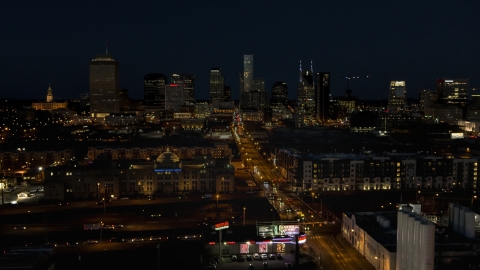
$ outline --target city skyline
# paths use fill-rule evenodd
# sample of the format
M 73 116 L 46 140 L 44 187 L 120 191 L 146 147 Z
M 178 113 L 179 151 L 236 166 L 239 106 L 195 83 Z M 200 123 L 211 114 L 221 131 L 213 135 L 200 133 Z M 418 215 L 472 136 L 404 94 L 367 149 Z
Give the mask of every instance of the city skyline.
M 108 51 L 119 64 L 119 89 L 128 89 L 132 98 L 143 99 L 143 77 L 150 73 L 161 73 L 169 77 L 175 74 L 195 74 L 196 99 L 206 100 L 209 96 L 209 73 L 212 67 L 221 67 L 226 85 L 231 86 L 233 99 L 239 99 L 238 74 L 243 72 L 243 55 L 251 54 L 255 55 L 254 76 L 265 78 L 265 88 L 268 92 L 276 81 L 284 81 L 289 89 L 289 98 L 297 98 L 298 61 L 313 62 L 313 73 L 328 71 L 331 75 L 331 96 L 344 96 L 347 82 L 340 77 L 373 74 L 370 78 L 350 81 L 351 94 L 362 99 L 388 99 L 390 81 L 406 81 L 407 96 L 417 98 L 419 89 L 428 88 L 435 91 L 437 79 L 469 79 L 471 88 L 480 86 L 476 64 L 480 59 L 477 49 L 480 44 L 480 39 L 475 36 L 475 26 L 480 24 L 480 18 L 474 14 L 480 8 L 480 3 L 470 1 L 451 8 L 453 1 L 440 1 L 433 5 L 408 1 L 400 5 L 389 3 L 365 4 L 349 1 L 342 3 L 324 3 L 310 2 L 297 6 L 285 1 L 277 2 L 273 5 L 249 1 L 237 6 L 222 2 L 215 6 L 187 1 L 183 3 L 144 3 L 133 6 L 122 1 L 115 5 L 111 2 L 76 4 L 54 1 L 47 3 L 3 3 L 0 16 L 6 38 L 0 56 L 3 61 L 0 83 L 0 98 L 32 98 L 43 99 L 49 83 L 54 91 L 56 100 L 74 99 L 89 91 L 88 62 L 106 51 L 105 43 L 108 39 Z M 162 34 L 162 29 L 168 29 L 168 34 L 152 35 L 157 31 Z M 210 28 L 216 22 L 221 22 L 217 28 Z M 183 13 L 169 12 L 181 9 Z M 449 16 L 437 16 L 448 12 Z

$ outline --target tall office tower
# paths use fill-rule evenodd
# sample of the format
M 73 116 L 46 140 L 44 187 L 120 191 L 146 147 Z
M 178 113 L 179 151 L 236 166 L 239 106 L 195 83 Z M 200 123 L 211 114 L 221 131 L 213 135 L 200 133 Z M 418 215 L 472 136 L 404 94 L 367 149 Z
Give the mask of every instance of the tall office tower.
M 311 65 L 311 70 L 302 71 L 302 65 L 300 59 L 299 81 L 298 85 L 298 89 L 297 104 L 299 112 L 302 112 L 304 116 L 304 121 L 308 122 L 313 120 L 315 112 L 315 95 L 313 79 L 313 65 Z
M 183 81 L 185 105 L 186 104 L 195 104 L 195 75 L 191 74 L 173 74 L 171 77 L 171 83 L 174 84 L 178 84 Z
M 261 92 L 265 92 L 265 83 L 264 78 L 254 78 L 253 83 L 253 91 Z
M 229 101 L 231 100 L 231 87 L 229 86 L 224 86 L 224 99 L 222 100 Z
M 114 60 L 110 54 L 100 54 L 90 61 L 90 111 L 91 117 L 104 117 L 114 113 L 119 113 L 119 89 L 118 66 L 118 62 Z
M 448 105 L 465 106 L 468 101 L 468 95 L 469 79 L 437 79 L 437 91 L 439 102 L 442 104 Z
M 185 104 L 184 95 L 184 90 L 183 83 L 178 83 L 180 84 L 167 84 L 165 87 L 165 109 L 168 110 L 172 110 L 175 112 L 179 112 L 180 110 L 180 106 Z
M 270 106 L 273 108 L 278 108 L 282 107 L 287 103 L 288 99 L 288 88 L 285 82 L 281 81 L 276 81 L 273 85 L 271 89 L 271 97 Z
M 268 93 L 266 92 L 259 92 L 256 91 L 252 92 L 245 92 L 243 93 L 241 98 L 242 102 L 241 105 L 241 109 L 251 109 L 262 110 L 269 107 L 268 98 Z
M 330 98 L 330 72 L 317 72 L 315 76 L 315 102 L 316 120 L 323 123 L 329 118 Z
M 211 68 L 210 75 L 210 101 L 217 100 L 224 100 L 224 86 L 225 88 L 224 82 L 224 78 L 220 68 Z
M 165 86 L 167 83 L 167 77 L 160 73 L 152 73 L 144 76 L 144 105 L 148 108 L 154 108 L 156 107 L 160 109 L 164 109 L 165 105 Z
M 389 98 L 388 103 L 388 107 L 389 111 L 400 111 L 405 109 L 406 107 L 406 86 L 405 81 L 391 81 L 390 84 Z
M 437 92 L 427 89 L 420 89 L 419 92 L 419 109 L 423 111 L 428 108 L 430 108 L 437 103 Z
M 253 89 L 254 78 L 253 75 L 253 67 L 254 63 L 253 54 L 251 55 L 244 55 L 244 64 L 243 81 L 244 83 L 243 92 L 251 92 Z

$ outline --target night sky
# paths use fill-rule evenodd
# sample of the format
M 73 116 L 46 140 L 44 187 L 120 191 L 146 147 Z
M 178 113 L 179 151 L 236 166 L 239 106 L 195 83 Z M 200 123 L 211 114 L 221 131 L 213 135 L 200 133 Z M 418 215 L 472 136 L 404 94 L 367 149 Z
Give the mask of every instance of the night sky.
M 480 57 L 480 1 L 420 1 L 269 1 L 265 0 L 247 1 L 84 1 L 25 1 L 17 0 L 0 2 L 0 60 L 0 98 L 34 98 L 45 99 L 49 83 L 51 83 L 55 100 L 74 99 L 89 91 L 89 61 L 105 51 L 105 40 L 109 41 L 109 52 L 120 64 L 120 87 L 129 90 L 130 97 L 143 100 L 143 76 L 148 73 L 160 72 L 170 77 L 172 73 L 192 73 L 196 75 L 196 99 L 208 99 L 209 68 L 220 67 L 224 73 L 226 85 L 232 86 L 233 98 L 238 98 L 239 85 L 238 74 L 243 71 L 243 54 L 254 54 L 254 77 L 265 77 L 265 87 L 268 92 L 275 81 L 285 81 L 289 88 L 290 98 L 295 98 L 298 78 L 299 60 L 302 59 L 304 69 L 308 69 L 312 59 L 314 72 L 331 71 L 332 96 L 344 95 L 347 82 L 339 77 L 347 75 L 374 75 L 370 78 L 351 81 L 352 94 L 364 99 L 386 99 L 390 80 L 406 80 L 408 97 L 418 98 L 418 88 L 434 89 L 436 78 L 470 78 L 470 87 L 480 87 L 479 71 Z

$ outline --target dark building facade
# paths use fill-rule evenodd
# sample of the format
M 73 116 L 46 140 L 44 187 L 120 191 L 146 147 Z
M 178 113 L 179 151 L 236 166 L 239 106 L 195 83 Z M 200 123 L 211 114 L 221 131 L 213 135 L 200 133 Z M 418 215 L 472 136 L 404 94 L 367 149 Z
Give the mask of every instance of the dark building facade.
M 330 95 L 330 72 L 317 72 L 315 76 L 315 101 L 316 121 L 324 123 L 329 117 Z
M 152 107 L 165 108 L 165 86 L 167 83 L 167 77 L 160 73 L 151 73 L 153 74 L 148 74 L 144 76 L 144 105 L 147 107 Z

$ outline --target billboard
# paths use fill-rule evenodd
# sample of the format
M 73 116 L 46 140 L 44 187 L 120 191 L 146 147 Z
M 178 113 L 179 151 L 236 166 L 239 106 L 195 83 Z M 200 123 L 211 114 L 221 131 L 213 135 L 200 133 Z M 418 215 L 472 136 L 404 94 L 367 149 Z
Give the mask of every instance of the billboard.
M 299 235 L 300 233 L 300 226 L 297 224 L 272 224 L 268 225 L 261 225 L 257 226 L 258 231 L 258 235 L 263 237 L 268 236 L 286 236 Z

